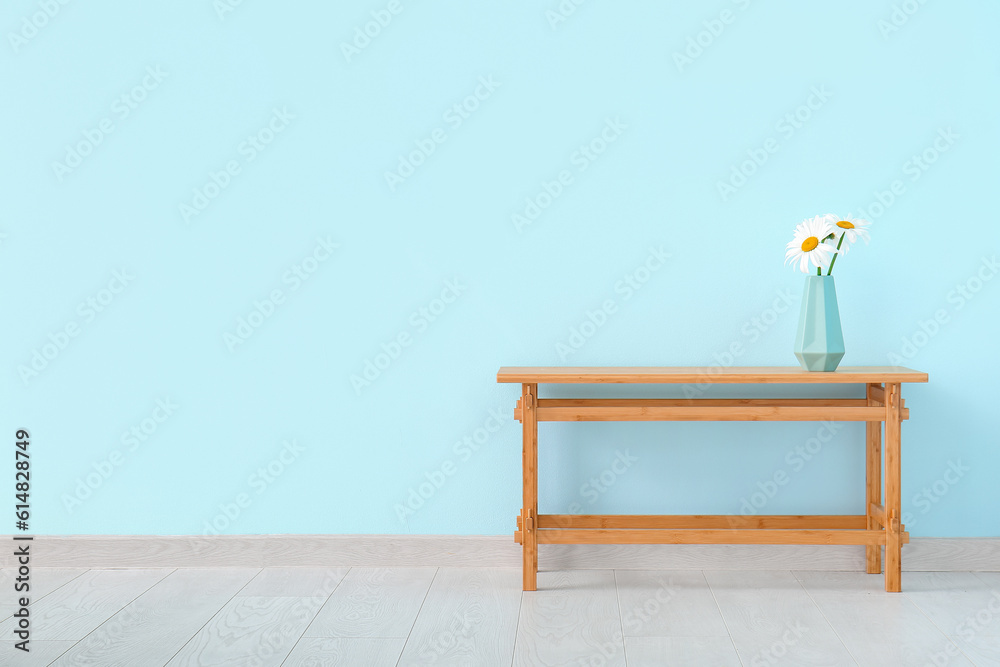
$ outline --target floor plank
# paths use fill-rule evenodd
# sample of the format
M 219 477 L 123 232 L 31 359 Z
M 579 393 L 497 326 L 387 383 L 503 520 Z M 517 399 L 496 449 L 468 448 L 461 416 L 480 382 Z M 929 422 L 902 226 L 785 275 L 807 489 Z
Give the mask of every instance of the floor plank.
M 727 636 L 720 637 L 626 637 L 625 642 L 628 667 L 743 667 L 731 639 Z
M 32 653 L 16 653 L 11 640 L 0 642 L 0 665 L 52 665 L 56 667 L 119 667 L 171 665 L 272 665 L 305 666 L 518 665 L 633 665 L 759 665 L 970 666 L 1000 665 L 1000 572 L 905 572 L 902 594 L 885 594 L 881 576 L 852 572 L 780 571 L 572 570 L 540 572 L 538 591 L 522 593 L 519 568 L 414 568 L 254 567 L 189 570 L 128 570 L 32 569 Z M 0 635 L 12 639 L 12 617 L 0 622 Z M 10 572 L 0 572 L 0 586 L 13 589 Z
M 923 572 L 903 573 L 903 594 L 910 600 L 946 635 L 953 638 L 977 635 L 1000 637 L 1000 573 L 983 573 L 985 577 L 993 579 L 993 585 L 984 585 L 984 578 L 974 573 L 944 572 L 939 573 Z
M 404 638 L 408 636 L 437 568 L 352 568 L 329 599 L 305 633 L 306 637 L 353 637 Z
M 666 637 L 699 636 L 724 637 L 728 638 L 729 634 L 709 585 L 702 571 L 646 571 L 624 570 L 615 572 L 624 633 L 626 637 Z
M 608 667 L 625 667 L 625 655 L 622 629 L 613 570 L 572 570 L 553 572 L 538 572 L 538 591 L 523 592 L 514 653 L 513 667 L 532 667 L 599 664 Z
M 29 600 L 29 607 L 35 604 L 46 596 L 87 571 L 82 568 L 38 568 L 32 567 L 28 581 L 29 591 L 15 591 L 15 585 L 25 583 L 15 581 L 18 577 L 17 571 L 13 569 L 6 569 L 0 570 L 0 591 L 6 592 L 0 603 L 0 621 L 7 619 L 17 610 L 15 595 L 19 598 L 25 594 Z
M 1000 572 L 974 572 L 973 574 L 992 590 L 1000 590 Z
M 974 636 L 967 639 L 955 637 L 954 642 L 963 653 L 972 660 L 974 664 L 980 667 L 991 667 L 1000 665 L 1000 637 L 988 636 Z M 941 664 L 951 664 L 950 662 Z
M 378 667 L 396 667 L 405 640 L 401 638 L 320 638 L 302 637 L 284 662 L 281 667 L 347 667 L 351 666 Z
M 350 568 L 325 568 L 288 567 L 284 568 L 264 568 L 244 589 L 239 592 L 239 596 L 262 597 L 329 597 L 347 574 Z
M 244 667 L 251 664 L 257 667 L 277 667 L 283 662 L 319 609 L 323 598 L 265 597 L 235 597 L 225 606 L 166 664 L 170 667 L 200 667 L 215 666 Z
M 882 576 L 862 573 L 837 573 L 795 572 L 796 576 L 822 611 L 841 639 L 862 667 L 923 667 L 935 664 L 935 655 L 940 657 L 948 667 L 969 667 L 974 664 L 963 656 L 957 646 L 916 607 L 906 594 L 892 594 L 884 592 L 884 580 Z
M 257 569 L 226 568 L 222 569 L 190 569 L 176 570 L 141 595 L 75 645 L 53 663 L 53 667 L 152 665 L 163 665 L 250 580 L 258 573 Z
M 857 664 L 816 605 L 790 571 L 759 572 L 709 571 L 705 575 L 716 598 L 741 660 L 747 665 L 753 664 L 842 667 Z
M 73 579 L 45 597 L 32 607 L 32 640 L 79 640 L 172 571 L 168 569 L 130 569 L 126 570 L 91 570 Z M 9 636 L 13 627 L 13 617 L 0 623 L 0 636 Z
M 441 568 L 434 579 L 404 648 L 399 665 L 429 664 L 462 667 L 469 665 L 511 665 L 523 583 L 521 570 L 512 568 Z

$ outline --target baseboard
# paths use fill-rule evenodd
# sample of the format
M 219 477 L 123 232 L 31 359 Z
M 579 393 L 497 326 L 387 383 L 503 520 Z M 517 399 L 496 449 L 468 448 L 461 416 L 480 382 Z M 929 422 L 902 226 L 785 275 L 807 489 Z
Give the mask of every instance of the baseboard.
M 511 537 L 406 535 L 402 536 L 344 535 L 207 536 L 85 536 L 36 536 L 31 545 L 31 564 L 36 567 L 126 568 L 145 567 L 407 566 L 488 567 L 521 567 L 521 550 Z M 864 569 L 864 548 L 855 546 L 770 545 L 540 545 L 540 570 L 581 569 L 703 569 L 748 570 L 779 569 L 856 571 Z M 1000 538 L 913 538 L 903 549 L 903 569 L 909 571 L 1000 571 Z M 0 566 L 7 568 L 18 566 L 11 548 L 0 557 Z

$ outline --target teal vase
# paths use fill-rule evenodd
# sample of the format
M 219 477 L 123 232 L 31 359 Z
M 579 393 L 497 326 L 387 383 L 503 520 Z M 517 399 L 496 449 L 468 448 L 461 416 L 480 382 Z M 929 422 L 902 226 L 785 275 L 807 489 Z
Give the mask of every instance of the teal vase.
M 795 344 L 794 352 L 802 367 L 809 371 L 835 371 L 844 355 L 845 349 L 833 276 L 807 276 Z

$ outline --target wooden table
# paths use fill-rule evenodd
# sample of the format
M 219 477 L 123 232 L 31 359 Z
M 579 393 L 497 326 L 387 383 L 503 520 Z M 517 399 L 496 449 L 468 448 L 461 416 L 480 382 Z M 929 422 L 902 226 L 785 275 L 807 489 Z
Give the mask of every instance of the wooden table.
M 523 547 L 523 590 L 537 590 L 538 544 L 865 544 L 868 573 L 881 573 L 881 549 L 885 547 L 885 591 L 901 591 L 901 548 L 910 538 L 901 522 L 900 458 L 902 421 L 910 416 L 900 395 L 902 382 L 928 382 L 928 374 L 901 367 L 845 367 L 833 372 L 807 372 L 798 367 L 693 368 L 675 367 L 502 367 L 496 376 L 499 383 L 520 383 L 523 391 L 515 409 L 515 418 L 522 423 L 523 504 L 514 537 Z M 538 515 L 537 424 L 541 421 L 864 421 L 867 426 L 865 515 L 752 516 L 729 515 Z M 861 384 L 866 388 L 863 397 L 846 399 L 806 398 L 770 399 L 575 399 L 539 398 L 539 384 L 596 384 Z M 884 504 L 882 497 L 882 423 L 885 427 Z

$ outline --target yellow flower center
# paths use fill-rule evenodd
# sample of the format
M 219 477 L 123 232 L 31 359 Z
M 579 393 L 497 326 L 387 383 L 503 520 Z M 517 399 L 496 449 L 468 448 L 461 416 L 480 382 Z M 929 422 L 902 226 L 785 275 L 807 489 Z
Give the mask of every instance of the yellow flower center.
M 841 221 L 837 222 L 837 226 L 844 229 L 854 229 L 855 225 L 848 221 Z
M 804 252 L 809 252 L 815 249 L 819 244 L 819 239 L 815 235 L 804 240 L 801 247 Z

